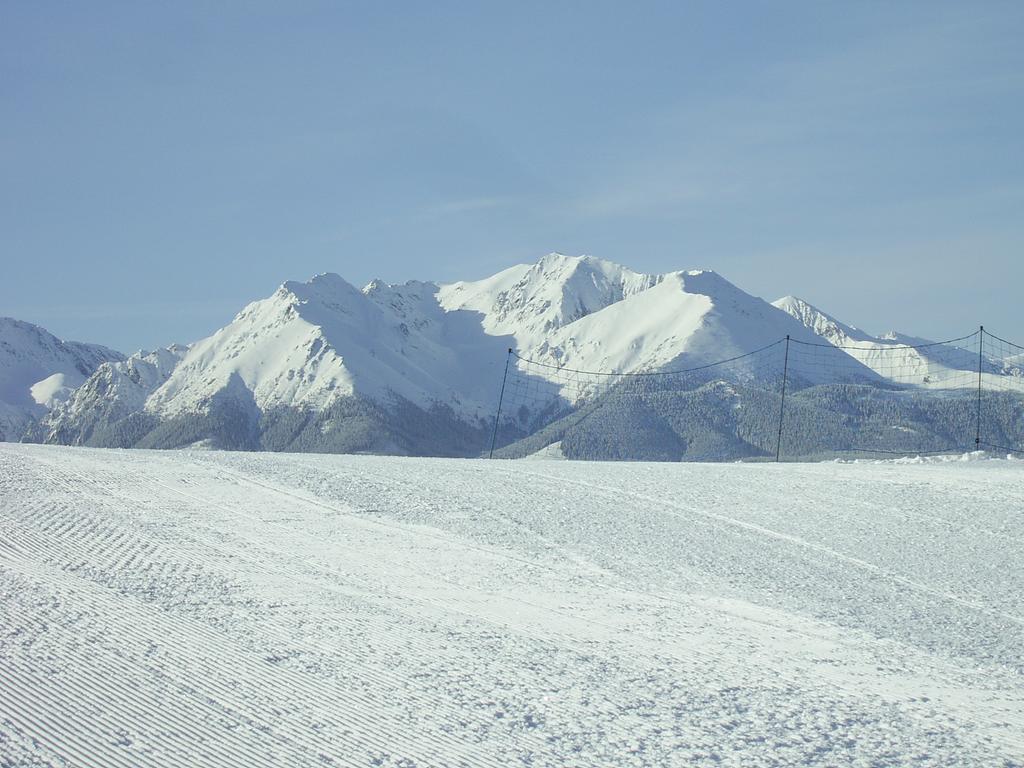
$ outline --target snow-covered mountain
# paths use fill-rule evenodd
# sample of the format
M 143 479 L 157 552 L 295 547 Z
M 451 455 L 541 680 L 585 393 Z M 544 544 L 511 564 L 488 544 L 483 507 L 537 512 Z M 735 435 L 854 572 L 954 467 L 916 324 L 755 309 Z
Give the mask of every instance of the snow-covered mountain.
M 269 297 L 249 304 L 225 327 L 199 342 L 120 359 L 114 352 L 79 370 L 74 392 L 38 385 L 37 418 L 49 408 L 36 427 L 35 438 L 49 442 L 124 446 L 173 447 L 199 444 L 236 448 L 460 454 L 476 454 L 488 439 L 508 349 L 514 349 L 513 372 L 534 396 L 531 402 L 519 402 L 501 417 L 503 441 L 523 436 L 595 394 L 566 384 L 565 371 L 654 372 L 694 368 L 768 347 L 769 363 L 781 372 L 784 347 L 775 343 L 789 336 L 788 376 L 795 387 L 843 382 L 937 385 L 976 369 L 976 354 L 945 348 L 906 349 L 906 337 L 873 337 L 791 296 L 772 304 L 744 292 L 711 270 L 694 270 L 646 275 L 594 257 L 550 254 L 535 264 L 516 265 L 486 279 L 445 284 L 415 281 L 393 285 L 376 280 L 360 290 L 335 274 L 321 274 L 306 282 L 285 282 Z M 710 390 L 688 406 L 695 413 L 725 413 L 744 407 L 743 395 L 727 386 Z M 750 366 L 748 383 L 765 356 L 740 359 L 734 367 Z M 40 377 L 22 376 L 32 386 L 59 371 L 52 366 Z M 778 408 L 765 400 L 766 413 Z
M 551 253 L 535 265 L 519 265 L 482 281 L 447 284 L 412 282 L 394 286 L 375 280 L 360 291 L 335 274 L 320 275 L 305 283 L 286 282 L 270 298 L 249 304 L 227 327 L 193 345 L 167 379 L 145 402 L 146 411 L 162 418 L 203 411 L 236 376 L 261 412 L 283 405 L 320 412 L 339 397 L 361 396 L 382 404 L 395 396 L 425 409 L 444 407 L 469 420 L 489 417 L 493 411 L 497 371 L 507 347 L 514 347 L 522 357 L 574 368 L 628 372 L 662 368 L 686 356 L 689 363 L 698 364 L 745 352 L 789 334 L 810 339 L 814 337 L 785 313 L 741 291 L 713 272 L 696 271 L 647 276 L 593 257 L 569 257 Z
M 560 367 L 590 371 L 630 373 L 700 365 L 740 355 L 790 335 L 811 342 L 817 339 L 808 329 L 762 299 L 747 294 L 711 270 L 690 270 L 657 275 L 641 274 L 593 257 L 570 257 L 551 253 L 537 264 L 515 267 L 487 280 L 441 286 L 438 294 L 442 307 L 478 312 L 485 332 L 512 338 L 518 355 L 531 360 Z
M 838 348 L 843 354 L 869 368 L 887 381 L 896 384 L 949 389 L 972 387 L 977 386 L 978 360 L 977 351 L 933 342 L 925 339 L 892 332 L 879 336 L 872 336 L 853 326 L 846 324 L 799 298 L 788 296 L 773 302 L 773 305 L 791 315 L 823 340 Z M 990 362 L 985 365 L 985 372 L 989 374 L 1003 373 Z M 818 358 L 823 366 L 829 363 L 819 353 Z
M 445 404 L 468 416 L 482 415 L 491 405 L 494 381 L 480 374 L 481 363 L 498 363 L 508 342 L 485 334 L 478 320 L 465 312 L 445 310 L 437 301 L 438 285 L 414 282 L 394 286 L 375 281 L 360 291 L 335 274 L 322 274 L 305 283 L 286 282 L 270 298 L 249 304 L 227 327 L 192 346 L 166 383 L 159 387 L 146 404 L 146 411 L 165 418 L 202 410 L 236 376 L 261 412 L 281 405 L 319 412 L 342 396 L 362 396 L 382 403 L 394 395 L 424 408 Z
M 90 377 L 63 401 L 55 404 L 49 413 L 40 420 L 36 429 L 39 437 L 45 442 L 67 444 L 88 444 L 96 430 L 119 423 L 135 414 L 142 413 L 147 400 L 157 388 L 164 384 L 188 350 L 188 346 L 175 344 L 152 352 L 140 351 L 122 360 L 102 363 Z
M 858 343 L 875 343 L 879 340 L 855 327 L 842 322 L 807 302 L 794 296 L 787 296 L 772 302 L 773 306 L 783 310 L 795 318 L 818 336 L 837 346 L 852 345 Z
M 10 318 L 0 317 L 0 440 L 13 441 L 19 440 L 34 421 L 68 397 L 104 362 L 124 359 L 123 355 L 100 345 L 61 340 L 39 326 Z
M 251 446 L 338 448 L 356 446 L 343 422 L 362 425 L 367 450 L 424 451 L 429 441 L 450 433 L 478 445 L 489 428 L 507 348 L 514 348 L 521 357 L 553 365 L 591 370 L 631 372 L 705 363 L 745 352 L 788 335 L 811 340 L 817 337 L 786 313 L 742 291 L 710 270 L 647 275 L 595 258 L 550 254 L 535 264 L 518 265 L 483 280 L 444 284 L 413 282 L 393 286 L 376 280 L 360 290 L 334 274 L 319 275 L 307 282 L 285 282 L 272 296 L 248 305 L 225 328 L 185 349 L 166 350 L 160 364 L 143 355 L 100 369 L 68 402 L 54 409 L 42 425 L 49 442 L 95 442 L 94 434 L 117 435 L 114 444 L 135 444 L 140 430 L 148 433 L 142 444 L 173 445 L 204 441 L 201 419 L 232 425 L 230 438 Z M 133 416 L 130 429 L 111 429 L 111 422 Z

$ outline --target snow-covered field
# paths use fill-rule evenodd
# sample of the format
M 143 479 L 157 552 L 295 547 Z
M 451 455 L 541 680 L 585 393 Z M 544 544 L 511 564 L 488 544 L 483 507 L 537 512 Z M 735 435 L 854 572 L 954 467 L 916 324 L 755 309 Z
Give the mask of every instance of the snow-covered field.
M 0 765 L 152 766 L 453 765 L 510 766 L 755 765 L 1021 765 L 1024 756 L 1024 462 L 990 461 L 776 465 L 586 464 L 543 460 L 519 462 L 232 453 L 126 452 L 0 444 Z

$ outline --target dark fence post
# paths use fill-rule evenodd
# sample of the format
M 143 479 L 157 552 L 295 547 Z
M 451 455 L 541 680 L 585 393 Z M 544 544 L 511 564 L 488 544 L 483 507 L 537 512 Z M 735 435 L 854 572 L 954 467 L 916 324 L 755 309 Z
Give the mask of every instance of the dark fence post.
M 788 357 L 790 338 L 788 333 L 785 340 L 784 374 L 782 385 L 780 411 L 775 461 L 780 462 L 781 442 L 783 427 L 784 410 L 788 373 Z
M 976 414 L 976 439 L 975 437 L 976 450 L 980 450 L 981 436 L 981 417 L 982 385 L 983 347 L 985 331 L 983 325 L 979 327 L 979 346 L 978 369 L 977 403 Z
M 498 404 L 494 421 L 488 459 L 492 459 L 494 450 L 504 392 L 509 364 L 513 351 L 510 347 L 507 353 L 506 361 L 499 398 Z

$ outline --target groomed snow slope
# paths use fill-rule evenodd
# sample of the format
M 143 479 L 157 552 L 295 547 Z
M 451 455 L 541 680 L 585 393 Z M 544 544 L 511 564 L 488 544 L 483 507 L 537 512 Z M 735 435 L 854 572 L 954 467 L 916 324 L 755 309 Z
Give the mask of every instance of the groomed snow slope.
M 500 462 L 311 455 L 123 452 L 11 444 L 0 447 L 0 764 L 109 766 L 396 765 L 549 766 L 736 765 L 1015 765 L 1024 760 L 1024 516 L 1024 464 L 1010 461 L 772 465 L 584 464 L 559 461 Z

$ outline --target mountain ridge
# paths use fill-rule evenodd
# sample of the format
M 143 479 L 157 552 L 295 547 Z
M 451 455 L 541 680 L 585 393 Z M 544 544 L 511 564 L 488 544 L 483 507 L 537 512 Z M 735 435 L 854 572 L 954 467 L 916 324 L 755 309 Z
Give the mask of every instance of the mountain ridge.
M 897 342 L 869 335 L 792 296 L 771 303 L 747 293 L 712 270 L 698 269 L 647 275 L 596 257 L 549 254 L 532 264 L 515 265 L 484 279 L 449 283 L 372 281 L 360 289 L 333 272 L 321 273 L 306 281 L 285 281 L 270 296 L 247 304 L 227 325 L 197 342 L 100 362 L 90 374 L 32 417 L 31 439 L 60 443 L 162 447 L 201 445 L 288 450 L 330 450 L 469 455 L 479 451 L 490 432 L 507 349 L 516 350 L 515 370 L 543 396 L 526 411 L 502 416 L 502 440 L 517 440 L 553 414 L 575 407 L 579 393 L 566 386 L 558 371 L 574 369 L 626 373 L 654 372 L 701 366 L 740 356 L 788 338 L 807 347 L 842 346 L 843 380 L 885 384 L 887 371 L 879 361 Z M 915 353 L 908 360 L 925 384 L 950 362 Z M 790 361 L 790 375 L 805 386 L 828 382 L 813 366 L 802 366 L 798 349 Z M 712 400 L 737 408 L 734 394 L 723 399 L 713 392 Z

